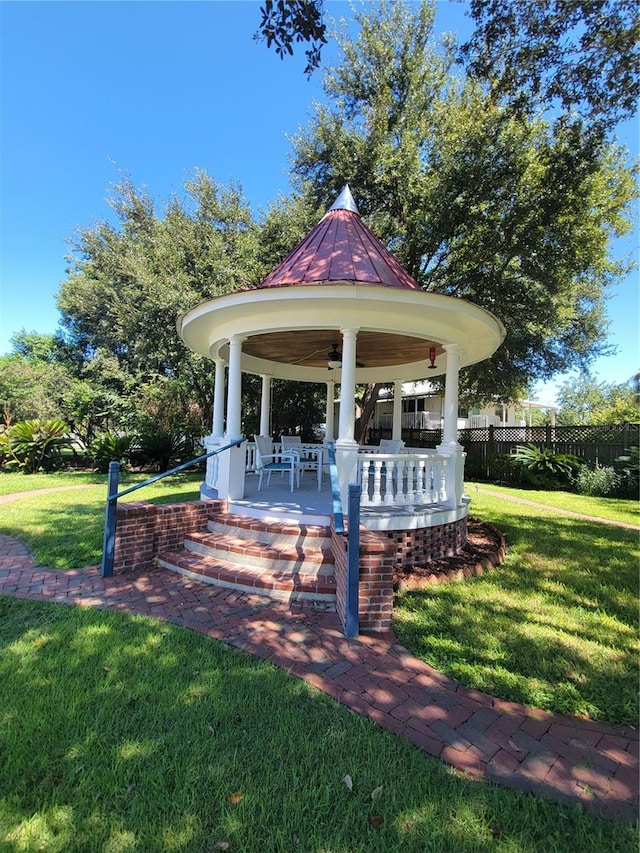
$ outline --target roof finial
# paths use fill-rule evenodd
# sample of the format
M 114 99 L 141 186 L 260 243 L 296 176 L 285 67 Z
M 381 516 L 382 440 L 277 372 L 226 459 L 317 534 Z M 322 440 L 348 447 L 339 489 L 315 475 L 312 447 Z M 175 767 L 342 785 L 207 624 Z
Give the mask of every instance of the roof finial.
M 334 210 L 347 210 L 358 214 L 359 212 L 350 190 L 348 183 L 346 183 L 342 189 L 339 195 L 327 212 Z

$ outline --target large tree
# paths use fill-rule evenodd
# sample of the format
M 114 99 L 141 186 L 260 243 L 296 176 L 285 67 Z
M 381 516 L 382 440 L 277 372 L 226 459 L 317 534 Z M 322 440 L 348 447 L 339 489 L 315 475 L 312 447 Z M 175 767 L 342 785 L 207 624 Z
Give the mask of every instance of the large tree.
M 326 103 L 318 105 L 309 126 L 294 139 L 293 171 L 299 191 L 326 206 L 346 180 L 352 185 L 362 215 L 425 289 L 471 300 L 495 313 L 507 327 L 506 341 L 491 360 L 465 370 L 462 379 L 470 399 L 513 398 L 533 382 L 574 367 L 583 368 L 606 349 L 606 324 L 603 307 L 608 288 L 624 270 L 608 256 L 609 240 L 630 228 L 626 210 L 634 191 L 633 177 L 620 150 L 608 146 L 589 165 L 577 163 L 572 155 L 573 130 L 516 115 L 495 102 L 476 82 L 455 74 L 455 46 L 433 40 L 434 6 L 411 6 L 386 2 L 357 16 L 360 29 L 356 38 L 342 37 L 343 60 L 325 72 Z
M 111 202 L 116 219 L 80 229 L 73 242 L 70 270 L 57 295 L 65 340 L 83 366 L 83 371 L 103 373 L 110 363 L 114 380 L 119 373 L 125 385 L 119 391 L 138 408 L 152 413 L 158 411 L 158 400 L 173 401 L 183 413 L 199 406 L 203 426 L 209 425 L 210 415 L 213 363 L 190 352 L 178 337 L 175 326 L 178 315 L 204 299 L 255 283 L 263 268 L 258 257 L 257 227 L 239 188 L 222 186 L 200 170 L 185 185 L 185 197 L 175 197 L 158 213 L 151 198 L 126 179 L 114 188 Z

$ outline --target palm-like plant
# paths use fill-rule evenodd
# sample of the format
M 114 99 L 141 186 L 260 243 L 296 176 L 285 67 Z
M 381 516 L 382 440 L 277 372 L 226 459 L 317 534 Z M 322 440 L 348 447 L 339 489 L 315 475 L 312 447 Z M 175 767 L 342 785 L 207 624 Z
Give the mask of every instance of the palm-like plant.
M 16 423 L 0 434 L 0 452 L 6 465 L 19 467 L 27 474 L 36 473 L 40 470 L 51 471 L 60 465 L 62 449 L 71 445 L 71 440 L 68 434 L 69 428 L 60 418 L 46 421 L 29 420 Z
M 572 485 L 581 463 L 577 457 L 569 454 L 556 454 L 549 448 L 540 448 L 533 444 L 518 445 L 510 457 L 512 466 L 519 470 L 524 480 L 534 487 L 549 488 L 560 488 Z
M 130 450 L 132 443 L 132 436 L 118 436 L 107 432 L 99 435 L 92 441 L 89 450 L 90 457 L 97 471 L 102 472 L 108 472 L 110 461 L 116 461 L 121 463 L 128 460 Z

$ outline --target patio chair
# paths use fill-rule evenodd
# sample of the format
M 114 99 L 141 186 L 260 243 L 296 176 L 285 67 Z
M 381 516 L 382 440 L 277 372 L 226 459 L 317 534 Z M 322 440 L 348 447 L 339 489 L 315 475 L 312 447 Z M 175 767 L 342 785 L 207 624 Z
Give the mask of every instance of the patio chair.
M 301 437 L 297 435 L 280 435 L 281 446 L 283 451 L 292 451 L 297 453 L 299 457 L 299 467 L 301 472 L 311 471 L 316 472 L 318 480 L 318 491 L 321 487 L 322 467 L 321 469 L 322 454 L 317 452 L 307 457 L 302 447 Z
M 295 451 L 285 451 L 278 453 L 274 453 L 272 439 L 268 436 L 254 435 L 255 447 L 255 469 L 259 476 L 258 489 L 261 490 L 263 475 L 267 473 L 267 486 L 270 485 L 271 474 L 275 471 L 281 472 L 282 477 L 288 471 L 291 493 L 294 489 L 294 482 L 297 478 L 298 488 L 300 475 L 299 456 Z

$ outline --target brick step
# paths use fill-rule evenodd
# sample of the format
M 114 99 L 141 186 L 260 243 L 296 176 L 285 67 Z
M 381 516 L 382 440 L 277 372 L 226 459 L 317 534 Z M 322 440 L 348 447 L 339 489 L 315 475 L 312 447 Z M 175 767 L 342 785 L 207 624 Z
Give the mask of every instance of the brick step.
M 298 524 L 291 522 L 271 522 L 231 513 L 225 512 L 216 514 L 214 519 L 209 519 L 207 527 L 211 533 L 229 534 L 239 539 L 241 538 L 268 543 L 274 546 L 288 547 L 293 544 L 300 547 L 320 548 L 324 550 L 331 550 L 331 536 L 329 528 L 323 525 L 303 524 Z
M 236 535 L 235 528 L 233 532 L 192 533 L 185 537 L 184 546 L 186 550 L 216 561 L 223 561 L 244 567 L 269 569 L 273 571 L 295 573 L 302 575 L 334 575 L 333 557 L 331 552 L 310 543 L 305 539 L 300 543 L 292 536 L 284 540 L 277 539 L 275 543 L 267 537 L 263 540 L 261 532 L 255 531 L 255 538 L 247 538 Z M 317 538 L 312 538 L 311 542 L 318 542 Z
M 253 567 L 204 557 L 190 550 L 180 549 L 161 552 L 158 556 L 158 564 L 164 568 L 202 582 L 243 592 L 267 596 L 275 599 L 289 601 L 312 601 L 333 604 L 336 598 L 336 584 L 333 574 L 327 575 L 275 570 L 267 568 Z

